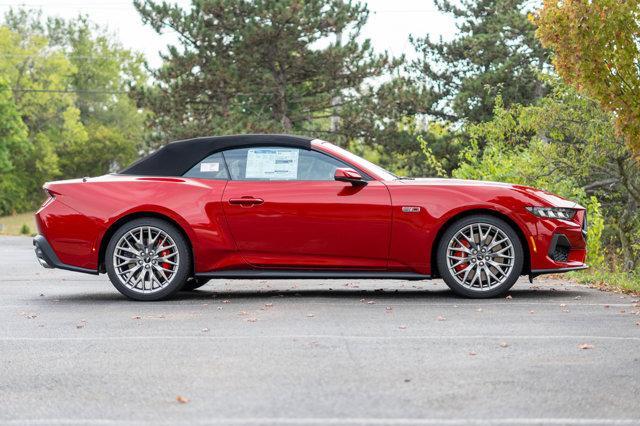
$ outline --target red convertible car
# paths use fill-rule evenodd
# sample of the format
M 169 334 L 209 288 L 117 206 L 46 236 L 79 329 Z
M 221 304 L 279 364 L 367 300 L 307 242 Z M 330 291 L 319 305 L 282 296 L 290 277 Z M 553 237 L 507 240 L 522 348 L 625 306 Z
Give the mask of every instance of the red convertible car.
M 213 278 L 370 278 L 421 279 L 441 277 L 456 294 L 480 299 L 504 294 L 521 275 L 536 276 L 585 268 L 586 210 L 578 204 L 543 191 L 524 186 L 490 182 L 443 179 L 400 178 L 370 162 L 325 141 L 286 135 L 240 135 L 191 139 L 171 143 L 120 172 L 99 177 L 50 182 L 44 185 L 48 198 L 36 214 L 39 235 L 33 240 L 37 257 L 42 266 L 95 274 L 106 272 L 115 287 L 124 295 L 136 300 L 159 300 L 182 290 L 193 290 Z

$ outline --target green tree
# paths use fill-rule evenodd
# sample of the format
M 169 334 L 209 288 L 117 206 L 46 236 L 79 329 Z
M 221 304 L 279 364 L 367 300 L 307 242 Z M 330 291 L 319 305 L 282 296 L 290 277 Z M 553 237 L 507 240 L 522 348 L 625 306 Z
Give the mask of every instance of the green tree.
M 74 72 L 74 67 L 65 57 L 62 52 L 48 50 L 48 42 L 45 36 L 33 34 L 24 34 L 13 31 L 6 26 L 0 26 L 0 55 L 3 59 L 0 63 L 0 76 L 6 80 L 10 88 L 14 102 L 28 131 L 28 139 L 31 145 L 30 154 L 25 160 L 18 174 L 29 198 L 27 203 L 34 207 L 43 195 L 40 187 L 44 182 L 61 176 L 57 151 L 63 142 L 61 129 L 65 128 L 82 127 L 81 123 L 72 121 L 74 106 L 74 93 L 68 93 L 68 76 Z M 25 208 L 24 203 L 16 201 L 16 208 L 21 209 Z M 72 143 L 70 139 L 63 143 Z
M 41 185 L 47 180 L 102 174 L 132 161 L 138 154 L 144 138 L 145 113 L 139 109 L 129 93 L 132 87 L 145 84 L 141 57 L 120 46 L 104 31 L 92 25 L 83 17 L 68 21 L 57 19 L 43 19 L 39 12 L 11 9 L 0 28 L 0 78 L 6 81 L 8 91 L 27 131 L 28 149 L 19 166 L 14 166 L 10 176 L 25 192 L 26 200 L 14 195 L 8 196 L 8 207 L 3 207 L 4 211 L 23 210 L 36 207 L 42 197 Z
M 548 61 L 548 54 L 534 36 L 535 28 L 528 20 L 525 0 L 480 0 L 460 3 L 447 0 L 436 0 L 435 4 L 440 11 L 453 15 L 457 22 L 458 34 L 452 41 L 433 40 L 428 36 L 411 40 L 420 57 L 410 67 L 422 89 L 421 96 L 425 111 L 430 114 L 451 121 L 466 120 L 472 122 L 480 122 L 492 119 L 495 97 L 500 92 L 505 106 L 516 103 L 527 105 L 546 94 L 544 86 L 536 76 Z
M 615 114 L 618 127 L 636 158 L 640 163 L 640 69 L 638 65 L 640 58 L 638 39 L 640 35 L 640 1 L 636 0 L 625 1 L 609 0 L 568 0 L 560 2 L 555 0 L 546 0 L 535 21 L 538 26 L 537 34 L 544 44 L 555 52 L 553 63 L 559 75 L 582 92 L 598 101 L 603 108 Z
M 193 0 L 189 11 L 165 2 L 135 0 L 135 4 L 144 21 L 159 32 L 168 29 L 178 34 L 180 44 L 169 47 L 162 66 L 154 73 L 156 84 L 145 96 L 146 101 L 155 113 L 154 126 L 159 140 L 214 134 L 249 132 L 290 132 L 321 136 L 332 135 L 340 137 L 343 144 L 351 137 L 367 134 L 367 120 L 358 121 L 353 117 L 358 102 L 371 94 L 372 88 L 366 84 L 369 79 L 386 74 L 399 63 L 384 54 L 375 54 L 368 40 L 360 41 L 360 32 L 368 17 L 366 5 L 338 0 L 290 0 L 280 1 L 258 0 Z
M 25 204 L 26 190 L 21 182 L 27 172 L 23 167 L 26 158 L 29 154 L 30 146 L 27 139 L 27 130 L 14 103 L 10 87 L 7 82 L 0 78 L 0 215 L 12 214 L 18 206 Z
M 144 63 L 142 55 L 124 48 L 102 29 L 90 23 L 86 17 L 81 16 L 74 20 L 49 19 L 47 23 L 47 32 L 51 45 L 58 46 L 66 52 L 68 58 L 76 70 L 71 77 L 70 85 L 76 96 L 75 104 L 79 111 L 79 120 L 83 125 L 87 135 L 86 139 L 73 138 L 81 143 L 65 145 L 59 153 L 63 174 L 71 176 L 79 176 L 100 174 L 117 169 L 129 163 L 137 157 L 145 138 L 145 121 L 148 114 L 139 108 L 129 92 L 146 85 L 146 75 L 143 69 Z
M 552 92 L 533 106 L 512 105 L 508 110 L 498 101 L 493 120 L 470 127 L 472 145 L 463 154 L 462 165 L 453 173 L 455 177 L 504 181 L 540 187 L 578 201 L 589 208 L 590 214 L 595 216 L 600 210 L 603 216 L 602 244 L 610 249 L 609 257 L 621 259 L 620 265 L 627 270 L 636 268 L 640 260 L 640 247 L 635 243 L 640 235 L 640 168 L 615 131 L 613 115 L 602 111 L 596 102 L 579 95 L 571 87 L 555 83 Z M 591 262 L 598 262 L 600 240 L 594 236 L 590 241 Z M 478 140 L 486 141 L 485 150 L 480 150 Z M 593 224 L 601 223 L 594 216 Z M 594 227 L 592 232 L 598 232 L 599 227 Z

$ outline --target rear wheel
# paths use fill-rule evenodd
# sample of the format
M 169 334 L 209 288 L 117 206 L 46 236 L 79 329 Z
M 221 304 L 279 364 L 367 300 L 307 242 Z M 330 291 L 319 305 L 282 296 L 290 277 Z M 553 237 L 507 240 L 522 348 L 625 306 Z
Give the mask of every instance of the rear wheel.
M 189 276 L 191 261 L 191 254 L 186 240 L 178 229 L 173 225 L 165 221 L 155 218 L 140 218 L 128 222 L 120 227 L 114 234 L 110 240 L 106 250 L 105 263 L 109 277 L 116 289 L 126 296 L 135 300 L 148 301 L 159 300 L 170 296 L 182 288 Z
M 524 253 L 519 238 L 511 226 L 503 220 L 487 215 L 474 215 L 462 219 L 454 223 L 446 230 L 441 239 L 437 250 L 437 259 L 438 269 L 445 282 L 456 294 L 473 298 L 485 298 L 498 296 L 507 292 L 515 283 L 522 271 L 524 260 Z

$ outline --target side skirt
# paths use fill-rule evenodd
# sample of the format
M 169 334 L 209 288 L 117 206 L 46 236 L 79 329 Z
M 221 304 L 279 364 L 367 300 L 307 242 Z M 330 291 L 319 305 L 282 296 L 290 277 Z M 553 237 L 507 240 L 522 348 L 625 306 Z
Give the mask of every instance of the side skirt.
M 194 274 L 199 278 L 216 278 L 239 279 L 261 278 L 276 279 L 380 279 L 426 280 L 431 278 L 431 276 L 410 272 L 396 272 L 382 271 L 378 272 L 366 271 L 329 271 L 307 270 L 223 270 Z
M 570 267 L 550 269 L 543 269 L 531 270 L 529 277 L 529 281 L 532 282 L 533 278 L 545 274 L 551 274 L 564 273 L 573 271 L 584 270 L 590 267 L 587 265 L 581 265 L 583 266 Z

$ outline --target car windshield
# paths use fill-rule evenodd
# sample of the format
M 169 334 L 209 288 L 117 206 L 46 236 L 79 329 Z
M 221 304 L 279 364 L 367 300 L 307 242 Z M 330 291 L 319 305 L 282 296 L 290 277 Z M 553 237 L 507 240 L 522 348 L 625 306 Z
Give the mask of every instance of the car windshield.
M 399 179 L 399 177 L 383 168 L 361 157 L 331 143 L 325 141 L 321 141 L 321 144 L 330 146 L 332 151 L 337 152 L 351 162 L 375 173 L 377 175 L 384 180 L 394 180 Z

